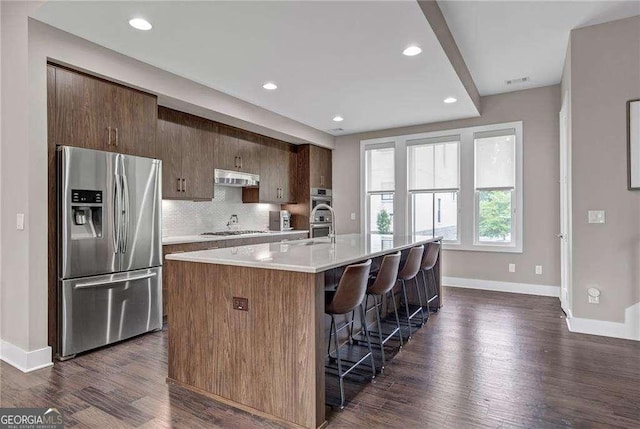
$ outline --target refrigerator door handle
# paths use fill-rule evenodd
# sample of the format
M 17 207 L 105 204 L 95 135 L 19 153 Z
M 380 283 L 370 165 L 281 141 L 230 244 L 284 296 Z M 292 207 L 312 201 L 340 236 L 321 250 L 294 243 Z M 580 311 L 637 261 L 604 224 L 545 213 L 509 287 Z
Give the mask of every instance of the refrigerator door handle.
M 132 281 L 142 280 L 154 277 L 158 274 L 154 272 L 149 273 L 135 276 L 120 277 L 105 281 L 88 282 L 84 283 L 79 283 L 74 286 L 74 289 L 86 288 L 104 286 L 108 286 L 114 284 L 127 282 Z
M 130 213 L 129 188 L 127 177 L 124 173 L 122 176 L 123 186 L 123 222 L 122 245 L 122 253 L 126 253 L 128 246 L 129 231 Z
M 117 172 L 117 167 L 114 175 L 115 179 L 114 181 L 115 183 L 113 208 L 114 224 L 113 236 L 114 244 L 114 253 L 117 254 L 119 253 L 120 245 L 120 229 L 121 221 L 120 223 L 121 211 L 121 198 L 120 194 L 121 192 L 120 187 L 121 183 L 120 176 Z

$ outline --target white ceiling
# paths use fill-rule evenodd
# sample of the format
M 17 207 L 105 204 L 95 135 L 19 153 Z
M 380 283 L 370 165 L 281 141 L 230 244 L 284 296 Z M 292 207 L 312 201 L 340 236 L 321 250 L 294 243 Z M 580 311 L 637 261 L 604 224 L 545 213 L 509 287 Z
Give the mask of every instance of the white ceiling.
M 633 16 L 640 14 L 640 1 L 438 1 L 440 7 L 481 95 L 487 95 L 560 83 L 570 31 L 576 28 Z M 507 85 L 506 80 L 519 78 L 529 76 L 532 80 L 524 84 Z
M 271 2 L 267 1 L 231 2 L 81 2 L 49 1 L 36 12 L 36 19 L 114 50 L 335 135 L 477 116 L 478 112 L 452 67 L 416 1 L 368 2 Z M 154 25 L 151 31 L 143 32 L 132 29 L 127 21 L 134 16 L 144 17 Z M 415 43 L 422 47 L 423 53 L 415 57 L 404 57 L 401 53 L 406 46 Z M 266 91 L 261 86 L 265 81 L 275 81 L 279 87 L 276 91 Z M 445 105 L 442 99 L 455 96 L 459 102 Z M 331 121 L 336 114 L 346 119 L 339 123 Z M 329 131 L 338 127 L 344 128 L 343 132 Z

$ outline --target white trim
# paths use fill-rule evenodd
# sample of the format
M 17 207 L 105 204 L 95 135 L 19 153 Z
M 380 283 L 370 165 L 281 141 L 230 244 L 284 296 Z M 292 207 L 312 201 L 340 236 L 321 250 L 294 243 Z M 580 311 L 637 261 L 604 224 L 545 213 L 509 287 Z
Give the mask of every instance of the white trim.
M 632 306 L 628 307 L 625 311 L 625 323 L 582 318 L 567 317 L 567 325 L 570 332 L 604 336 L 631 340 L 640 341 L 640 302 Z
M 555 297 L 559 297 L 560 286 L 534 284 L 496 281 L 450 277 L 443 276 L 442 283 L 444 286 L 461 288 L 476 289 L 505 292 L 514 293 Z
M 51 359 L 52 355 L 51 347 L 48 346 L 40 349 L 28 352 L 13 344 L 3 340 L 0 340 L 0 359 L 5 362 L 26 373 L 52 366 L 53 364 Z

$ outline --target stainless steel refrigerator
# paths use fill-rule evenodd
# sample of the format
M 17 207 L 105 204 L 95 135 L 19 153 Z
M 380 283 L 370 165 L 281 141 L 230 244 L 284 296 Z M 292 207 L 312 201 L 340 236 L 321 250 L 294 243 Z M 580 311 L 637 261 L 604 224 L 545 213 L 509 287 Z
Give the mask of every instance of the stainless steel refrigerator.
M 161 165 L 159 160 L 80 148 L 61 146 L 58 150 L 58 324 L 59 333 L 58 357 L 64 360 L 78 353 L 132 337 L 142 333 L 160 329 L 162 325 Z

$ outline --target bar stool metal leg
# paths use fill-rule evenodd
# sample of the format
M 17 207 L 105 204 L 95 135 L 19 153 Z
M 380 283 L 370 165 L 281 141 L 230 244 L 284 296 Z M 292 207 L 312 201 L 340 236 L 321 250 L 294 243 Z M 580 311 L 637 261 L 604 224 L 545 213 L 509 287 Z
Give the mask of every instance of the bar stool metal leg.
M 372 379 L 375 378 L 376 373 L 375 364 L 374 358 L 371 345 L 370 337 L 366 322 L 366 317 L 363 305 L 361 302 L 360 306 L 361 321 L 363 321 L 362 325 L 364 330 L 368 348 L 370 360 L 371 360 Z
M 335 352 L 338 370 L 338 374 L 340 393 L 340 409 L 344 409 L 345 396 L 344 393 L 344 384 L 343 377 L 342 364 L 339 352 L 339 343 L 337 331 L 337 327 L 335 321 L 334 315 L 331 315 L 332 321 L 332 334 L 334 341 Z
M 410 340 L 412 336 L 410 311 L 408 301 L 408 297 L 406 289 L 406 284 L 404 280 L 399 280 L 401 281 L 402 289 L 404 300 L 408 330 L 409 332 L 407 340 Z
M 417 274 L 416 274 L 415 278 L 414 276 L 415 287 L 418 298 L 419 309 L 420 313 L 421 323 L 422 327 L 425 324 L 426 320 L 424 314 L 422 297 L 420 291 L 420 287 Z M 425 297 L 425 302 L 428 298 Z
M 426 315 L 426 320 L 428 321 L 430 313 L 429 302 L 429 286 L 427 282 L 427 279 L 425 275 L 425 270 L 420 270 L 423 281 L 424 288 L 425 292 Z
M 380 372 L 383 372 L 386 364 L 384 348 L 383 340 L 381 319 L 380 315 L 381 307 L 381 301 L 379 305 L 377 295 L 373 295 L 374 305 L 375 309 L 374 310 L 376 318 L 377 327 L 380 347 L 381 355 L 381 365 Z M 368 304 L 368 295 L 365 302 Z
M 402 336 L 401 329 L 400 321 L 398 313 L 397 305 L 393 291 L 390 291 L 389 294 L 393 303 L 395 319 L 396 319 L 396 323 L 398 328 L 398 334 L 400 345 L 400 349 L 402 349 L 403 345 L 403 340 Z
M 431 297 L 427 299 L 427 303 L 428 309 L 431 302 L 437 299 L 439 299 L 439 295 L 438 295 L 436 278 L 434 269 L 429 270 L 431 273 L 433 289 L 434 289 L 434 295 Z M 436 312 L 438 311 L 436 306 Z

